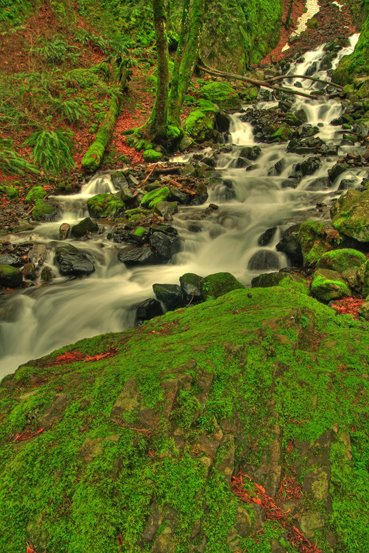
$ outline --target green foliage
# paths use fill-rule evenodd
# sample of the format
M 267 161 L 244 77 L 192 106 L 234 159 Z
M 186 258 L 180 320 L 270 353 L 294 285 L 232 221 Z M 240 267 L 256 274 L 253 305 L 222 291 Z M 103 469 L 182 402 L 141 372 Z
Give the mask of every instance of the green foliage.
M 6 174 L 18 174 L 33 173 L 37 175 L 38 171 L 35 166 L 20 156 L 13 150 L 12 146 L 12 142 L 8 140 L 0 139 L 0 170 Z
M 115 216 L 124 209 L 124 202 L 117 196 L 113 194 L 99 194 L 88 199 L 87 204 L 89 212 L 91 216 L 100 218 L 111 217 Z
M 26 196 L 25 201 L 26 203 L 30 203 L 32 204 L 36 202 L 36 200 L 44 199 L 47 194 L 43 187 L 39 185 L 35 186 L 33 186 L 28 192 Z
M 41 130 L 33 133 L 26 141 L 26 145 L 33 147 L 33 157 L 38 166 L 48 173 L 58 174 L 65 170 L 68 170 L 74 167 L 74 161 L 72 155 L 72 151 L 73 145 L 72 140 L 73 134 L 69 131 L 59 130 L 51 131 Z
M 39 56 L 43 59 L 50 64 L 59 65 L 67 61 L 75 62 L 77 59 L 79 54 L 77 48 L 69 45 L 62 37 L 56 36 L 50 40 L 41 40 L 39 46 L 33 48 L 32 52 Z
M 32 10 L 32 3 L 28 0 L 0 0 L 0 29 L 2 28 L 6 31 L 8 31 L 10 26 L 16 26 L 23 22 L 23 20 L 27 14 Z
M 143 155 L 144 160 L 148 162 L 157 162 L 161 160 L 163 156 L 164 155 L 160 152 L 153 149 L 147 149 L 149 150 L 144 150 Z
M 56 98 L 53 99 L 53 103 L 59 113 L 70 123 L 74 123 L 78 121 L 83 120 L 87 117 L 88 113 L 88 108 L 82 103 L 81 99 L 61 100 Z
M 207 83 L 201 88 L 201 92 L 205 99 L 216 104 L 221 108 L 226 109 L 236 109 L 240 107 L 240 100 L 237 92 L 229 83 L 223 82 L 213 81 Z
M 151 191 L 146 193 L 141 200 L 141 206 L 146 207 L 153 209 L 159 202 L 167 200 L 170 195 L 170 188 L 166 187 L 157 188 Z

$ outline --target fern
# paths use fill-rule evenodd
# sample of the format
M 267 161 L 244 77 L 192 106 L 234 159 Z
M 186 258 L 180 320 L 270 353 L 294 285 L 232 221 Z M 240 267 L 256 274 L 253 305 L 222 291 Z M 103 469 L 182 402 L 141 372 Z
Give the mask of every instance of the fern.
M 50 131 L 41 130 L 35 132 L 26 140 L 25 144 L 33 148 L 33 157 L 36 164 L 42 168 L 46 172 L 54 174 L 58 174 L 65 170 L 69 170 L 75 166 L 72 155 L 73 141 L 72 143 L 73 134 L 69 131 L 60 130 Z
M 63 38 L 59 37 L 55 37 L 54 39 L 46 41 L 42 41 L 40 46 L 33 48 L 31 51 L 41 57 L 46 61 L 51 64 L 60 64 L 67 60 L 76 61 L 79 54 L 78 52 L 78 48 L 71 46 L 65 42 Z
M 66 118 L 69 123 L 74 123 L 78 121 L 82 120 L 87 117 L 88 113 L 88 109 L 79 101 L 75 99 L 73 100 L 61 100 L 57 98 L 53 98 L 53 103 L 56 109 L 60 114 Z
M 20 156 L 13 150 L 12 146 L 12 142 L 9 140 L 0 139 L 0 171 L 6 174 L 23 174 L 29 172 L 36 174 L 39 172 L 34 165 L 29 162 Z

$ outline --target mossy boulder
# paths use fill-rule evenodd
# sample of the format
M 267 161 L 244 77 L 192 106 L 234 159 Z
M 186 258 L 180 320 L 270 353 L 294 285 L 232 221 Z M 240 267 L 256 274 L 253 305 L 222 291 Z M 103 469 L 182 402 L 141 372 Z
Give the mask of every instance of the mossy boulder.
M 22 275 L 21 270 L 17 268 L 10 265 L 0 264 L 0 286 L 12 288 L 16 288 L 22 284 Z
M 350 190 L 340 197 L 332 209 L 332 223 L 333 227 L 343 234 L 362 242 L 369 242 L 369 190 L 365 190 L 361 192 L 357 190 Z
M 103 218 L 114 217 L 122 213 L 125 209 L 125 205 L 119 194 L 115 195 L 116 194 L 105 193 L 107 194 L 99 194 L 92 197 L 88 199 L 87 204 L 88 210 L 91 217 L 99 218 Z
M 227 110 L 234 109 L 238 109 L 241 107 L 241 103 L 240 98 L 237 92 L 229 83 L 220 81 L 211 81 L 202 86 L 201 91 L 202 96 L 207 100 L 217 105 L 219 108 Z
M 99 227 L 98 226 L 91 218 L 87 217 L 81 221 L 76 225 L 72 226 L 71 231 L 72 236 L 77 239 L 82 238 L 86 236 L 90 233 L 95 233 L 99 231 Z
M 343 248 L 341 249 L 333 250 L 326 253 L 320 258 L 317 264 L 317 268 L 324 268 L 343 273 L 361 265 L 366 262 L 367 258 L 363 253 L 357 250 L 349 248 Z
M 290 523 L 309 533 L 311 542 L 321 551 L 366 552 L 369 537 L 369 505 L 367 415 L 369 388 L 367 354 L 369 346 L 368 323 L 337 315 L 332 309 L 295 290 L 279 288 L 236 290 L 220 298 L 157 318 L 131 331 L 86 339 L 25 365 L 4 380 L 0 388 L 0 544 L 5 553 L 20 553 L 31 542 L 35 551 L 104 553 L 123 550 L 133 553 L 206 550 L 217 553 L 235 550 L 259 552 L 294 550 L 283 522 L 268 520 L 260 500 L 246 505 L 232 492 L 231 479 L 242 468 L 252 479 L 244 481 L 251 494 L 255 484 L 262 486 L 281 510 L 300 514 Z
M 346 282 L 343 280 L 338 272 L 327 269 L 319 269 L 314 273 L 311 285 L 311 292 L 312 296 L 323 302 L 328 302 L 332 300 L 350 296 L 351 292 Z
M 57 216 L 58 210 L 56 206 L 42 199 L 36 199 L 31 214 L 32 219 L 36 221 L 48 221 L 53 220 Z
M 184 127 L 186 134 L 190 136 L 196 142 L 200 143 L 210 139 L 213 137 L 213 132 L 215 121 L 215 111 L 205 111 L 197 109 L 192 111 L 189 116 L 185 119 Z
M 339 246 L 342 241 L 342 238 L 338 232 L 328 224 L 322 221 L 316 220 L 308 220 L 301 224 L 298 233 L 297 240 L 300 245 L 303 257 L 304 266 L 311 266 L 317 263 L 324 253 Z
M 233 290 L 239 289 L 244 287 L 231 273 L 225 272 L 214 273 L 203 278 L 201 282 L 201 289 L 202 297 L 206 300 L 210 299 L 217 298 Z
M 363 297 L 367 297 L 369 294 L 369 260 L 367 260 L 358 270 L 358 281 L 359 279 L 361 293 Z
M 164 155 L 160 152 L 156 150 L 152 149 L 146 149 L 148 150 L 144 150 L 143 155 L 144 160 L 147 162 L 157 162 L 161 160 L 163 156 Z
M 341 85 L 345 85 L 353 82 L 355 78 L 362 76 L 366 77 L 369 73 L 369 15 L 363 25 L 359 39 L 354 51 L 351 55 L 343 57 L 333 75 L 333 80 Z
M 152 209 L 156 207 L 156 205 L 167 200 L 170 196 L 171 192 L 169 188 L 165 186 L 163 187 L 157 188 L 146 193 L 143 197 L 141 201 L 141 206 Z
M 47 193 L 42 186 L 36 185 L 38 186 L 33 186 L 28 192 L 25 199 L 25 202 L 28 203 L 34 204 L 37 200 L 41 200 L 45 198 L 47 194 Z

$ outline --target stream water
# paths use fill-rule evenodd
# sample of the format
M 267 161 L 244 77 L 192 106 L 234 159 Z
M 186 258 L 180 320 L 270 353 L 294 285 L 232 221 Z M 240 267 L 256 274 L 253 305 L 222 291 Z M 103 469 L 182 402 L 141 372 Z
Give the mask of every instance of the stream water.
M 134 324 L 135 314 L 134 305 L 153 295 L 152 283 L 178 283 L 178 278 L 188 271 L 204 276 L 219 271 L 229 271 L 245 284 L 249 284 L 252 278 L 265 270 L 277 270 L 287 265 L 285 257 L 275 249 L 281 231 L 295 221 L 300 221 L 315 213 L 316 203 L 335 195 L 342 179 L 352 178 L 354 187 L 363 176 L 359 169 L 343 173 L 330 188 L 316 188 L 317 179 L 327 176 L 327 171 L 337 162 L 334 155 L 322 158 L 321 166 L 313 175 L 304 177 L 294 189 L 283 185 L 293 171 L 295 164 L 308 157 L 286 152 L 286 144 L 258 144 L 263 152 L 251 168 L 236 168 L 237 162 L 242 147 L 256 145 L 251 125 L 241 121 L 242 114 L 232 116 L 231 132 L 232 148 L 219 157 L 215 171 L 218 180 L 210 187 L 208 203 L 198 207 L 182 207 L 173 222 L 182 240 L 183 248 L 168 265 L 127 268 L 117 260 L 117 251 L 120 247 L 101 236 L 97 239 L 80 242 L 73 240 L 73 244 L 91 252 L 96 260 L 96 272 L 86 278 L 70 280 L 58 275 L 50 284 L 31 288 L 14 294 L 0 305 L 0 378 L 16 369 L 18 365 L 30 359 L 39 357 L 59 347 L 93 335 L 127 329 Z M 30 241 L 47 245 L 47 262 L 59 274 L 53 262 L 55 246 L 59 244 L 59 227 L 62 222 L 75 223 L 87 215 L 86 202 L 89 196 L 115 190 L 108 175 L 98 175 L 83 187 L 79 195 L 55 197 L 62 211 L 59 222 L 40 224 L 33 232 L 11 237 L 12 242 Z M 340 127 L 330 125 L 331 121 L 340 115 L 342 108 L 339 101 L 324 98 L 317 100 L 296 97 L 294 110 L 304 109 L 309 123 L 319 125 L 321 138 L 329 143 L 341 144 Z M 320 47 L 304 56 L 304 60 L 290 68 L 290 74 L 304 74 L 313 64 L 317 64 L 316 77 L 327 78 L 326 73 L 318 68 L 324 49 Z M 320 85 L 304 79 L 296 79 L 287 84 L 312 91 Z M 265 231 L 274 227 L 276 231 L 267 246 L 260 247 L 258 240 Z M 208 218 L 199 218 L 199 212 L 205 209 L 211 202 L 220 206 Z M 283 160 L 283 171 L 277 176 L 271 176 L 271 169 L 279 160 Z M 350 47 L 340 52 L 338 57 L 351 52 L 357 39 L 356 35 L 351 40 Z M 277 103 L 265 102 L 260 107 L 273 107 Z M 353 146 L 340 146 L 340 154 Z

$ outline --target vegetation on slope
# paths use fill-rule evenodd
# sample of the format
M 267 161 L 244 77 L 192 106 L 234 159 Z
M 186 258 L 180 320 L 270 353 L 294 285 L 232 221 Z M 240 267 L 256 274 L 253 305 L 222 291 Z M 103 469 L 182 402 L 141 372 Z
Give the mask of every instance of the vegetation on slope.
M 128 333 L 100 337 L 83 341 L 20 368 L 15 375 L 5 378 L 0 389 L 0 546 L 9 553 L 17 553 L 32 543 L 33 551 L 86 553 L 117 552 L 209 553 L 297 551 L 280 521 L 268 518 L 261 499 L 244 504 L 231 492 L 230 477 L 241 469 L 250 474 L 249 494 L 256 484 L 261 485 L 281 509 L 290 511 L 289 519 L 319 551 L 365 552 L 368 541 L 368 478 L 369 449 L 368 432 L 368 326 L 345 316 L 337 317 L 331 309 L 306 296 L 302 284 L 291 287 L 239 290 L 201 305 L 168 314 Z

